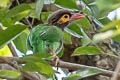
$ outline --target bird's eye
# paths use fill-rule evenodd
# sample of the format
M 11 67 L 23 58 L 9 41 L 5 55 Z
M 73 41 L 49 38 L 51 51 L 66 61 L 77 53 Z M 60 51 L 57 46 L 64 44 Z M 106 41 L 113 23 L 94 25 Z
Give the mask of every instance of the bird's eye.
M 64 18 L 68 18 L 67 14 L 66 16 L 65 14 Z
M 69 14 L 63 14 L 65 15 L 61 16 L 57 23 L 59 24 L 63 24 L 64 23 L 69 22 L 70 16 Z

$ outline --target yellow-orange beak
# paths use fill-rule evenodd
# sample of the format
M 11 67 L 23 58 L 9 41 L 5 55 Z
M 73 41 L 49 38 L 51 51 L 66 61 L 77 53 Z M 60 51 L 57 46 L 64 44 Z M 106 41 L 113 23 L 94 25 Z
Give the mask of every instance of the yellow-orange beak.
M 81 19 L 81 18 L 85 17 L 85 15 L 78 13 L 73 13 L 70 19 L 70 22 Z

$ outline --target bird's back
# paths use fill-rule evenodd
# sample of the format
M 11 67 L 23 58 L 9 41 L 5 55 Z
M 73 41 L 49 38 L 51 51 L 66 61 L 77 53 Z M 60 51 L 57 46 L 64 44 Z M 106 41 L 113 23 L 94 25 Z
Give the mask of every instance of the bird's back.
M 47 53 L 46 46 L 50 46 L 54 51 L 58 50 L 56 49 L 60 47 L 60 41 L 63 40 L 63 35 L 64 37 L 62 30 L 55 26 L 52 26 L 44 25 L 41 24 L 39 25 L 32 29 L 32 30 L 28 38 L 28 47 L 33 50 L 34 53 Z

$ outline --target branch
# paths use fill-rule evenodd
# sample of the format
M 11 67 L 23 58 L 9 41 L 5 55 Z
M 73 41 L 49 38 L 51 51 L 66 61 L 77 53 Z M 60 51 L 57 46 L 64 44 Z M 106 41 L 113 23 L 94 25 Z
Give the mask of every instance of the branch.
M 8 64 L 17 70 L 19 70 L 22 74 L 22 76 L 30 80 L 48 80 L 46 78 L 41 75 L 37 73 L 31 72 L 26 72 L 22 71 L 20 66 L 14 65 L 13 61 L 15 61 L 19 63 L 20 61 L 20 60 L 17 56 L 16 58 L 12 57 L 6 57 L 0 56 L 0 63 L 3 63 Z M 13 69 L 12 68 L 12 70 L 13 70 Z
M 115 72 L 117 73 L 113 74 L 113 76 L 111 80 L 118 80 L 119 75 L 118 74 L 120 71 L 120 61 L 119 61 L 115 70 Z
M 16 57 L 18 57 L 17 53 L 12 43 L 10 43 L 12 42 L 8 43 L 8 46 L 10 50 L 11 51 L 13 56 Z
M 100 71 L 100 74 L 106 76 L 111 77 L 115 72 L 108 70 L 103 69 L 96 67 L 83 65 L 81 64 L 69 63 L 70 62 L 59 61 L 59 62 L 58 66 L 64 68 L 66 68 L 70 70 L 75 70 L 87 68 L 90 69 L 94 69 Z M 54 66 L 55 64 L 55 62 L 51 60 L 46 60 L 48 61 L 50 65 Z M 118 75 L 120 75 L 119 73 Z
M 68 62 L 60 61 L 59 62 L 58 67 L 66 68 L 72 70 L 84 69 L 85 68 L 94 69 L 100 71 L 100 75 L 102 75 L 110 77 L 114 74 L 116 74 L 120 75 L 120 72 L 119 74 L 115 72 L 108 70 L 103 69 L 95 67 L 89 66 L 78 64 Z M 6 59 L 10 61 L 16 60 L 15 61 L 19 63 L 17 64 L 23 64 L 27 63 L 25 62 L 20 61 L 20 58 L 14 57 L 6 57 L 0 56 L 0 63 L 6 63 L 4 60 Z M 46 59 L 46 60 L 50 65 L 54 66 L 55 64 L 56 63 L 52 60 L 50 60 Z

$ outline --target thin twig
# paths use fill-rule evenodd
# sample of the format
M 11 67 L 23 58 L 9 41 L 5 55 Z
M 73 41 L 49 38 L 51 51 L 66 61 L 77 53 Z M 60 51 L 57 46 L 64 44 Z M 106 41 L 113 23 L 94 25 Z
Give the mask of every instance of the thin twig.
M 32 25 L 31 24 L 27 18 L 24 19 L 27 21 L 27 22 L 30 28 L 32 29 Z M 20 4 L 19 0 L 16 0 L 17 4 L 20 5 Z
M 119 61 L 115 70 L 115 74 L 112 75 L 114 76 L 110 79 L 113 80 L 117 80 L 119 76 L 118 74 L 120 71 L 120 61 Z
M 10 43 L 12 42 L 8 43 L 8 46 L 10 50 L 11 51 L 13 56 L 16 57 L 18 57 L 17 53 L 12 43 Z

